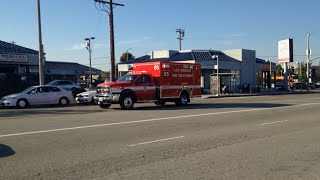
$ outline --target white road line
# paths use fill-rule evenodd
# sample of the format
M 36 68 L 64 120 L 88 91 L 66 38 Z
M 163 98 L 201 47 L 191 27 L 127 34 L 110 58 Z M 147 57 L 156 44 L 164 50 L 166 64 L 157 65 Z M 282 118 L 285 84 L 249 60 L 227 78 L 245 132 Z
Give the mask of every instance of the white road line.
M 82 129 L 99 127 L 110 126 L 120 125 L 129 124 L 142 123 L 146 122 L 161 121 L 173 119 L 178 119 L 196 117 L 207 116 L 225 114 L 235 113 L 248 112 L 265 110 L 272 109 L 278 109 L 283 108 L 296 107 L 314 105 L 320 105 L 320 103 L 311 103 L 307 104 L 304 104 L 288 106 L 277 107 L 265 108 L 250 109 L 231 111 L 219 112 L 200 114 L 189 115 L 183 116 L 167 117 L 163 118 L 159 118 L 142 120 L 130 121 L 114 123 L 101 124 L 85 126 L 74 127 L 46 130 L 19 133 L 9 134 L 0 135 L 0 138 L 7 137 L 19 136 L 26 135 L 37 134 L 54 132 L 71 130 Z
M 287 122 L 289 120 L 285 120 L 281 121 L 278 121 L 265 123 L 259 124 L 263 126 L 264 125 L 268 125 L 272 124 L 279 123 Z
M 184 138 L 184 136 L 178 136 L 180 137 L 176 137 L 163 139 L 152 141 L 140 143 L 129 145 L 131 147 L 135 146 L 148 144 L 153 143 L 162 142 L 163 141 L 167 141 L 175 139 Z

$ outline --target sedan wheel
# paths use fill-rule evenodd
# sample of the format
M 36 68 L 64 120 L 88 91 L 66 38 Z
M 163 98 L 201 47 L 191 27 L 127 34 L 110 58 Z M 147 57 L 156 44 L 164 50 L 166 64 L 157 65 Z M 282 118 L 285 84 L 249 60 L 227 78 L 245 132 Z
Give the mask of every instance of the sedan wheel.
M 23 99 L 19 99 L 17 102 L 17 107 L 21 108 L 25 108 L 29 105 L 28 104 L 27 100 Z
M 68 99 L 64 97 L 62 97 L 61 99 L 60 97 L 59 103 L 60 105 L 65 106 L 69 103 Z

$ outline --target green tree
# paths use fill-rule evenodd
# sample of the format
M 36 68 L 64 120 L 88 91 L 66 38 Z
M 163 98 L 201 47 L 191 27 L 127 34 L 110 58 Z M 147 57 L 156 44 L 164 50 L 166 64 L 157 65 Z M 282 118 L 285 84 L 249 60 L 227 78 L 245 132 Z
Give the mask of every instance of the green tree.
M 282 66 L 279 64 L 277 64 L 276 69 L 276 76 L 281 76 L 282 74 Z
M 103 71 L 101 75 L 101 79 L 106 80 L 106 79 L 110 79 L 110 72 L 106 71 Z
M 124 61 L 135 59 L 135 55 L 134 57 L 130 52 L 124 52 L 120 57 L 120 62 L 126 62 Z
M 303 63 L 299 63 L 297 68 L 298 74 L 299 79 L 298 77 L 299 82 L 307 82 L 307 78 L 306 73 L 307 71 L 306 64 Z M 301 67 L 301 71 L 300 69 Z

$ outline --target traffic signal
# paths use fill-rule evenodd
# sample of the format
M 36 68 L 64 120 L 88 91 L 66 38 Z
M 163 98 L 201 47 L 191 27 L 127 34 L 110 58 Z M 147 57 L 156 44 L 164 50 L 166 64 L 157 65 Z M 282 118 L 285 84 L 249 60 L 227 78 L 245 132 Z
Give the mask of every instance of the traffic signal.
M 291 66 L 291 74 L 295 74 L 295 70 L 294 66 Z

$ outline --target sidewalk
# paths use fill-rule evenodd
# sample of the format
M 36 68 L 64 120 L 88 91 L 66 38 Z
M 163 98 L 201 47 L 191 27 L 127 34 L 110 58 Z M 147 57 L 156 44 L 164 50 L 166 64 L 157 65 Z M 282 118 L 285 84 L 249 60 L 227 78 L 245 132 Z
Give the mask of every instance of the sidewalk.
M 264 92 L 256 93 L 258 92 L 252 93 L 241 93 L 225 94 L 221 94 L 218 96 L 215 94 L 205 94 L 201 95 L 201 98 L 205 99 L 210 98 L 219 98 L 236 97 L 254 96 L 259 96 L 276 95 L 282 95 L 299 94 L 311 94 L 320 93 L 320 89 L 314 89 L 312 90 L 308 90 L 310 91 L 305 90 L 285 91 L 278 91 L 268 92 Z

